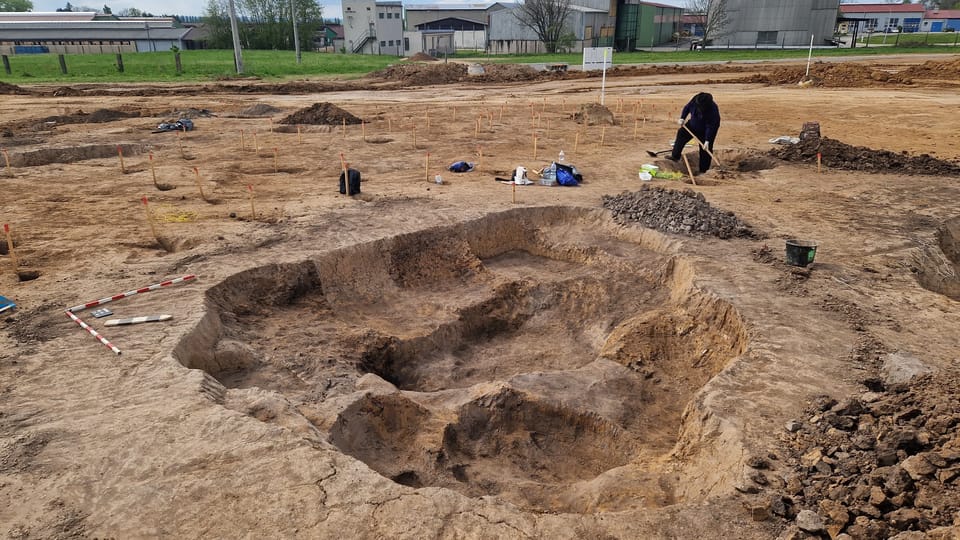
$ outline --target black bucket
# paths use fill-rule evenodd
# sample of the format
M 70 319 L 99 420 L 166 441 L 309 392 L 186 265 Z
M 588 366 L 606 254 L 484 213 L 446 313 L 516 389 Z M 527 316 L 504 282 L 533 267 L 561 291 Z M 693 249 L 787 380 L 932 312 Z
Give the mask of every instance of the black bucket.
M 817 246 L 815 242 L 792 239 L 786 240 L 786 263 L 795 266 L 805 267 L 813 262 L 815 257 Z

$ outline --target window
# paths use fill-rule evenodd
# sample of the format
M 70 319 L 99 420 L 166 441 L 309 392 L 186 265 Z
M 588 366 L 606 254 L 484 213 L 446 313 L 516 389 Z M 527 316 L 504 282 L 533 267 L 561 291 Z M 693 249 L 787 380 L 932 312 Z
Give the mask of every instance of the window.
M 381 47 L 385 47 L 386 46 L 386 42 L 384 41 L 380 41 L 380 45 Z
M 871 19 L 864 19 L 865 23 L 864 24 L 864 30 L 867 32 L 875 32 L 879 21 L 875 18 Z
M 388 46 L 392 47 L 393 45 L 394 47 L 394 42 L 393 40 L 389 40 L 388 42 Z
M 896 30 L 900 23 L 900 18 L 889 18 L 886 23 L 885 30 L 887 32 L 892 32 Z
M 381 12 L 377 15 L 379 15 L 379 19 L 384 19 L 384 14 L 385 13 Z
M 757 44 L 777 44 L 778 31 L 759 31 L 757 38 Z
M 404 38 L 404 49 L 405 51 L 409 51 L 410 49 L 410 45 L 409 38 Z

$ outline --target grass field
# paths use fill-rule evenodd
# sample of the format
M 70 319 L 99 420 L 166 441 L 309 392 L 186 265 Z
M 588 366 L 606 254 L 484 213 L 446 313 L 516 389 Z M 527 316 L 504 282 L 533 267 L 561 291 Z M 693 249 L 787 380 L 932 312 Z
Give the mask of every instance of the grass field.
M 65 55 L 68 74 L 61 74 L 57 54 L 9 56 L 12 75 L 0 74 L 0 81 L 17 84 L 44 83 L 72 84 L 94 82 L 189 82 L 236 78 L 232 50 L 193 50 L 181 52 L 183 73 L 176 74 L 173 52 L 124 53 L 123 58 L 125 72 L 118 72 L 115 54 Z M 357 77 L 401 61 L 398 57 L 304 52 L 301 65 L 296 64 L 293 51 L 272 51 L 244 50 L 244 76 L 275 80 L 326 76 Z M 615 53 L 615 64 L 628 64 L 785 59 L 806 57 L 808 51 L 801 49 L 717 49 L 703 51 L 643 52 Z M 815 57 L 917 53 L 956 53 L 954 47 L 885 46 L 814 50 Z M 565 54 L 539 55 L 471 56 L 479 61 L 511 63 L 557 63 L 580 64 L 583 57 L 577 53 Z M 467 58 L 458 54 L 457 59 Z
M 960 32 L 938 32 L 928 33 L 906 33 L 874 34 L 868 37 L 864 37 L 858 38 L 858 43 L 874 45 L 890 44 L 909 45 L 949 45 L 953 46 L 960 45 Z

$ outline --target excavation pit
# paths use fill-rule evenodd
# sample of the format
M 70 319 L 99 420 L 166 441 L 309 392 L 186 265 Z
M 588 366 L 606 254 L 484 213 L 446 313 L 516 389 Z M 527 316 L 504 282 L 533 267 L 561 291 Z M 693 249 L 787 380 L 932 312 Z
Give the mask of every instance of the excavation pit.
M 472 497 L 495 496 L 532 511 L 585 513 L 667 504 L 694 490 L 677 490 L 676 471 L 663 471 L 663 463 L 677 445 L 684 422 L 698 422 L 698 415 L 681 416 L 695 394 L 746 348 L 746 331 L 732 306 L 693 286 L 693 267 L 675 254 L 670 239 L 649 230 L 619 226 L 603 211 L 566 208 L 515 209 L 464 223 L 343 248 L 301 261 L 255 268 L 238 273 L 208 290 L 208 312 L 199 328 L 180 343 L 175 353 L 184 366 L 205 370 L 228 388 L 224 405 L 261 420 L 285 426 L 301 426 L 395 482 L 412 487 L 444 487 Z M 264 414 L 264 395 L 277 405 Z

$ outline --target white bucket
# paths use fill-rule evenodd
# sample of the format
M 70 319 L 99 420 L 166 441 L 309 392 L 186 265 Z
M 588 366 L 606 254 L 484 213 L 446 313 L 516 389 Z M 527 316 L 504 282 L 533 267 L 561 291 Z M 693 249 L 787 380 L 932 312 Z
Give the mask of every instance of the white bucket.
M 653 177 L 652 176 L 649 172 L 645 171 L 640 171 L 639 174 L 639 179 L 642 181 L 651 181 Z

